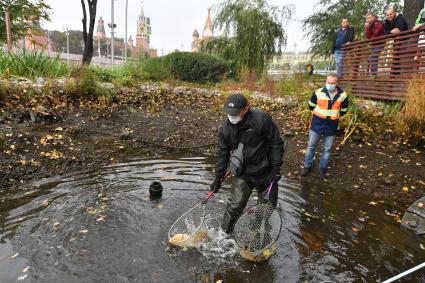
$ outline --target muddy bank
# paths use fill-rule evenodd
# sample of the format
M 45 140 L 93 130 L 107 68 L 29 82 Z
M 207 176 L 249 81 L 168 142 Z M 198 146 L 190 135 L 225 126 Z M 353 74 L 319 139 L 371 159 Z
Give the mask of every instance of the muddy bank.
M 217 130 L 224 116 L 221 111 L 224 98 L 218 91 L 183 87 L 174 87 L 163 85 L 142 85 L 136 88 L 115 90 L 116 95 L 99 105 L 99 101 L 77 99 L 63 95 L 60 91 L 54 90 L 47 95 L 41 95 L 29 99 L 17 93 L 0 107 L 0 187 L 4 189 L 51 176 L 95 168 L 107 164 L 124 161 L 132 157 L 159 153 L 166 150 L 191 150 L 213 155 L 215 151 L 216 136 Z M 329 177 L 322 182 L 336 190 L 356 190 L 370 195 L 371 202 L 383 199 L 400 201 L 409 203 L 425 193 L 425 153 L 395 141 L 395 137 L 388 135 L 369 137 L 354 137 L 342 146 L 338 146 L 342 139 L 341 134 L 336 140 L 331 159 Z M 297 105 L 299 101 L 295 98 L 289 98 L 278 101 L 256 97 L 252 98 L 254 107 L 266 108 L 278 125 L 282 135 L 289 141 L 282 174 L 291 179 L 299 179 L 305 182 L 318 182 L 316 172 L 306 178 L 299 178 L 307 137 L 306 122 L 299 117 Z

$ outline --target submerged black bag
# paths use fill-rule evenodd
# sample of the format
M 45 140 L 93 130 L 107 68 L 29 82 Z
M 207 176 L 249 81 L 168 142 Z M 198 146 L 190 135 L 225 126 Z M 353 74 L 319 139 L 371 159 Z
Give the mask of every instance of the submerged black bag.
M 237 149 L 233 151 L 230 160 L 230 170 L 234 176 L 239 176 L 242 174 L 243 170 L 243 150 L 244 144 L 240 143 L 239 143 Z

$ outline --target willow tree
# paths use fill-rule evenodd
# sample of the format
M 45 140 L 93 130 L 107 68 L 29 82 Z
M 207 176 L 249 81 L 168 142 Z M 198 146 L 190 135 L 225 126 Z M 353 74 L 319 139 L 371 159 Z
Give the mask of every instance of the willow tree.
M 224 32 L 223 36 L 230 38 L 233 45 L 234 61 L 241 67 L 247 67 L 251 72 L 262 73 L 269 62 L 275 55 L 280 55 L 283 47 L 286 43 L 286 36 L 283 26 L 284 21 L 290 19 L 292 12 L 292 6 L 286 6 L 279 8 L 278 6 L 270 5 L 264 0 L 228 0 L 218 5 L 218 11 L 215 18 L 214 27 Z
M 374 12 L 383 21 L 385 8 L 391 5 L 397 6 L 400 12 L 400 0 L 347 0 L 343 1 L 335 0 L 320 0 L 317 5 L 316 10 L 313 14 L 303 21 L 305 34 L 309 37 L 311 45 L 310 50 L 314 55 L 319 55 L 327 57 L 331 56 L 332 44 L 335 38 L 337 28 L 338 29 L 343 18 L 348 18 L 356 33 L 356 40 L 363 39 L 363 28 L 365 20 L 365 15 L 370 11 Z

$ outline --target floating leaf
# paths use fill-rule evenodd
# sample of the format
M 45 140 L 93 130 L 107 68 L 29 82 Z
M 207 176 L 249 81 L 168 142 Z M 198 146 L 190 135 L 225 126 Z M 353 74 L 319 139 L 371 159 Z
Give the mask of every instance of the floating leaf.
M 97 221 L 95 222 L 106 222 L 105 217 L 106 216 L 101 216 L 95 220 Z
M 63 153 L 58 151 L 55 148 L 55 150 L 48 152 L 41 152 L 40 155 L 48 158 L 53 160 L 54 159 L 58 159 L 62 157 L 63 157 Z
M 82 230 L 80 230 L 79 233 L 84 234 L 88 233 L 88 230 L 86 229 Z
M 374 205 L 374 206 L 378 204 L 379 203 L 377 203 L 373 201 L 372 201 L 370 202 L 369 203 L 369 204 Z
M 9 258 L 10 259 L 14 259 L 19 256 L 19 253 L 16 253 Z
M 28 276 L 28 274 L 24 274 L 24 275 L 19 276 L 17 280 L 20 281 L 25 280 Z
M 405 185 L 402 189 L 402 191 L 407 192 L 409 191 L 409 188 L 406 186 Z

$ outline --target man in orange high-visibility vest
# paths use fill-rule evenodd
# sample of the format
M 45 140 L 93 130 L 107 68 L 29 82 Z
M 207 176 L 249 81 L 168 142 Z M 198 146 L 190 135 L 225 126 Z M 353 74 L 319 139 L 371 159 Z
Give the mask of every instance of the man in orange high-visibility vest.
M 309 138 L 304 160 L 304 168 L 301 174 L 302 176 L 306 176 L 311 172 L 312 168 L 316 145 L 323 138 L 323 148 L 319 164 L 319 177 L 324 180 L 326 173 L 331 149 L 336 133 L 338 126 L 339 118 L 347 113 L 349 103 L 347 94 L 342 88 L 337 86 L 338 82 L 338 78 L 336 74 L 328 74 L 326 81 L 326 86 L 315 91 L 312 96 L 309 102 L 309 108 L 313 112 L 309 134 Z

